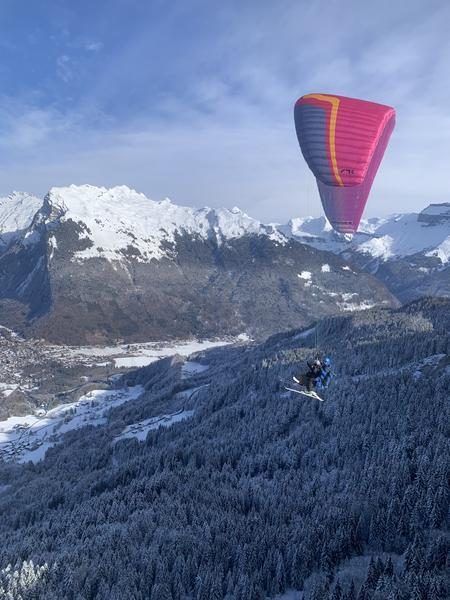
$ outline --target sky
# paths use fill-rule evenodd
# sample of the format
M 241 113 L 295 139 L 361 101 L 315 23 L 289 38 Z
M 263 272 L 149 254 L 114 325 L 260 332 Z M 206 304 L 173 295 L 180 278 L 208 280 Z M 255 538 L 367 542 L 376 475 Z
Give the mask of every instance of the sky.
M 53 186 L 88 183 L 102 186 L 127 185 L 158 201 L 166 196 L 181 205 L 239 207 L 262 221 L 286 222 L 291 217 L 322 214 L 316 184 L 300 153 L 293 123 L 293 106 L 297 97 L 310 92 L 335 93 L 395 106 L 398 122 L 369 198 L 365 216 L 380 216 L 395 212 L 419 211 L 431 202 L 450 201 L 450 35 L 450 3 L 445 0 L 307 0 L 76 0 L 1 0 L 0 5 L 0 196 L 17 189 L 43 195 Z

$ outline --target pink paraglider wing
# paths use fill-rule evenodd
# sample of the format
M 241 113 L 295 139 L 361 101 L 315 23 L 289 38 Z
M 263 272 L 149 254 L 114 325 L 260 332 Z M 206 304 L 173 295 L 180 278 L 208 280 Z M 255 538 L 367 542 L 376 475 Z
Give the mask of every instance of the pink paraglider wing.
M 334 229 L 342 233 L 354 233 L 357 229 L 375 176 L 385 151 L 395 123 L 395 112 L 393 108 L 371 102 L 326 94 L 310 94 L 300 98 L 295 105 L 295 122 L 298 139 L 304 158 L 316 177 L 320 195 L 325 213 Z

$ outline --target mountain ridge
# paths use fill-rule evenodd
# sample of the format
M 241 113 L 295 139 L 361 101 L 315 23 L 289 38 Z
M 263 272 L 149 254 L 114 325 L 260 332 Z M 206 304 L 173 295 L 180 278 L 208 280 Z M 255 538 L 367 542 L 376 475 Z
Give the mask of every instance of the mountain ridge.
M 111 188 L 99 187 L 86 184 L 52 188 L 43 200 L 25 192 L 14 192 L 5 198 L 0 198 L 0 243 L 6 244 L 9 236 L 13 237 L 29 227 L 39 212 L 46 221 L 69 220 L 72 216 L 90 226 L 92 247 L 96 247 L 97 253 L 89 252 L 79 253 L 78 259 L 100 256 L 105 252 L 108 259 L 121 258 L 113 254 L 121 247 L 117 242 L 127 243 L 126 238 L 117 241 L 112 234 L 122 233 L 133 239 L 129 231 L 118 231 L 117 224 L 126 219 L 137 228 L 141 238 L 148 242 L 152 238 L 145 238 L 145 234 L 161 235 L 153 240 L 156 245 L 162 242 L 173 242 L 174 232 L 198 235 L 204 239 L 214 238 L 219 242 L 249 234 L 266 235 L 281 243 L 286 243 L 286 237 L 292 237 L 303 243 L 338 253 L 351 250 L 385 260 L 401 258 L 423 252 L 428 256 L 436 256 L 444 265 L 450 261 L 450 203 L 431 204 L 419 213 L 394 213 L 388 217 L 363 219 L 359 230 L 353 237 L 335 233 L 325 217 L 292 218 L 287 224 L 264 224 L 237 208 L 195 208 L 174 204 L 167 198 L 160 201 L 155 201 L 124 185 Z M 147 256 L 141 255 L 140 260 L 163 257 L 162 248 L 152 248 Z M 105 227 L 109 235 L 106 251 L 102 246 L 102 231 Z M 407 226 L 408 234 L 401 233 Z
M 236 335 L 244 331 L 257 338 L 294 327 L 305 325 L 330 314 L 368 308 L 378 304 L 389 306 L 430 292 L 447 295 L 449 271 L 445 262 L 447 221 L 435 206 L 424 213 L 429 222 L 414 225 L 442 237 L 436 257 L 422 254 L 391 259 L 373 251 L 374 240 L 384 239 L 397 221 L 373 219 L 364 224 L 365 230 L 351 241 L 333 234 L 325 220 L 294 220 L 287 226 L 264 224 L 238 209 L 191 208 L 175 205 L 167 199 L 157 202 L 125 186 L 110 188 L 72 185 L 64 188 L 52 188 L 43 200 L 21 193 L 0 200 L 0 322 L 26 335 L 42 337 L 58 343 L 102 343 L 106 341 L 136 341 L 169 339 L 195 336 Z M 372 254 L 360 251 L 359 244 L 372 250 Z M 316 234 L 318 225 L 322 228 L 322 237 Z M 384 226 L 384 238 L 376 233 Z
M 421 252 L 430 257 L 434 256 L 440 259 L 443 265 L 447 264 L 450 259 L 450 202 L 440 204 L 431 204 L 419 213 L 395 213 L 387 217 L 366 219 L 362 219 L 360 229 L 357 233 L 350 237 L 335 233 L 324 217 L 315 218 L 311 217 L 291 219 L 288 224 L 280 226 L 280 230 L 287 235 L 292 236 L 307 244 L 337 252 L 353 251 L 386 261 L 395 258 L 403 258 L 417 254 Z

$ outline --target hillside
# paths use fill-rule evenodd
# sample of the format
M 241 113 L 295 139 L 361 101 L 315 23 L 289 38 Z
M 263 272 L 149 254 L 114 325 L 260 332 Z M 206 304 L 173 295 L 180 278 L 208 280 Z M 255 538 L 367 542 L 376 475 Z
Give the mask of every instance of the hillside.
M 145 392 L 137 399 L 112 409 L 105 424 L 71 431 L 37 465 L 4 465 L 0 472 L 0 532 L 3 541 L 0 554 L 0 597 L 6 598 L 7 590 L 25 590 L 25 597 L 43 598 L 262 599 L 291 589 L 308 600 L 413 598 L 448 599 L 450 588 L 445 568 L 449 550 L 448 521 L 450 342 L 450 301 L 425 299 L 397 310 L 377 309 L 324 320 L 316 326 L 320 347 L 332 356 L 337 377 L 323 404 L 292 397 L 283 390 L 281 380 L 289 378 L 314 351 L 315 330 L 282 333 L 261 344 L 213 349 L 191 357 L 166 359 L 127 375 L 120 385 L 143 386 Z M 18 570 L 15 580 L 6 565 Z
M 391 292 L 402 302 L 409 302 L 414 299 L 426 296 L 450 297 L 450 203 L 430 204 L 421 213 L 395 214 L 385 218 L 374 218 L 362 221 L 358 233 L 351 238 L 336 234 L 324 218 L 292 219 L 286 226 L 282 226 L 278 229 L 288 236 L 319 249 L 332 251 L 346 259 L 354 266 L 373 274 L 388 287 Z
M 88 186 L 51 189 L 34 216 L 35 200 L 28 202 L 29 212 L 24 216 L 23 197 L 15 195 L 0 202 L 0 228 L 6 243 L 0 249 L 0 323 L 28 337 L 41 337 L 56 343 L 85 344 L 122 341 L 131 342 L 246 334 L 259 339 L 276 332 L 305 325 L 324 316 L 376 305 L 393 306 L 397 301 L 377 279 L 332 253 L 315 249 L 288 238 L 272 226 L 264 225 L 236 209 L 196 209 L 174 205 L 169 201 L 156 202 L 126 187 L 108 189 Z

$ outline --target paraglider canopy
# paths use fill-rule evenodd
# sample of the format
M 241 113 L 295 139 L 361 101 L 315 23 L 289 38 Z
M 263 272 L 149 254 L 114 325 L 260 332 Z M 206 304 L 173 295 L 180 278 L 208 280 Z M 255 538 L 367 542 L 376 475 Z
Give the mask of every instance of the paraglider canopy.
M 354 233 L 357 229 L 375 176 L 382 159 L 395 124 L 395 110 L 388 106 L 362 100 L 326 94 L 309 94 L 301 97 L 296 103 L 294 114 L 297 135 L 301 150 L 306 161 L 316 178 L 324 211 L 333 228 L 340 233 Z

